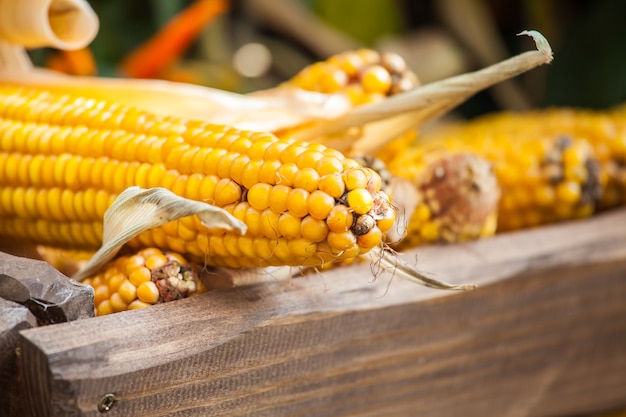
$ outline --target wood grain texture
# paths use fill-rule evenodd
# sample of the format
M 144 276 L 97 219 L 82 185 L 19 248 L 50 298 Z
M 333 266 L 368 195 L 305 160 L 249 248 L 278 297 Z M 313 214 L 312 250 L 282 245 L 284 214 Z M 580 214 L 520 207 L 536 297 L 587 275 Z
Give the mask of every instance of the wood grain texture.
M 419 267 L 451 282 L 474 282 L 481 287 L 470 293 L 451 293 L 432 290 L 382 274 L 374 283 L 369 265 L 362 265 L 277 283 L 217 291 L 189 299 L 141 310 L 22 331 L 22 369 L 32 416 L 407 416 L 541 416 L 574 415 L 626 407 L 626 211 L 621 210 L 589 220 L 505 235 L 464 245 L 422 248 L 404 255 L 409 262 L 417 258 Z M 119 400 L 105 415 L 96 411 L 100 398 L 110 392 Z
M 17 371 L 17 367 L 16 351 L 20 343 L 19 331 L 36 326 L 36 319 L 27 308 L 19 304 L 0 298 L 0 387 L 2 387 L 2 395 L 0 395 L 0 417 L 24 415 L 23 404 L 19 390 L 19 385 L 16 381 Z
M 7 254 L 0 252 L 0 297 L 26 306 L 37 319 L 39 325 L 57 323 L 93 317 L 95 313 L 93 306 L 93 296 L 94 292 L 92 288 L 70 279 L 56 270 L 46 262 Z

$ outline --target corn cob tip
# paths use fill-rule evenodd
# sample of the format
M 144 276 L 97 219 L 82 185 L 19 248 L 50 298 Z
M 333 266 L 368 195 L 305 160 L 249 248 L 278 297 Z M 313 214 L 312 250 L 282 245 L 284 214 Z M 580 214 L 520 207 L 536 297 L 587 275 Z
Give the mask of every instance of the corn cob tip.
M 478 156 L 471 153 L 454 153 L 443 155 L 426 164 L 422 172 L 407 186 L 413 195 L 397 197 L 398 202 L 404 202 L 403 215 L 398 221 L 406 224 L 400 224 L 387 235 L 397 248 L 405 248 L 428 242 L 457 242 L 495 234 L 500 188 L 490 163 Z M 403 183 L 395 182 L 394 186 L 399 188 Z
M 155 248 L 145 248 L 134 253 L 121 256 L 105 265 L 99 273 L 86 278 L 83 283 L 92 286 L 94 290 L 94 302 L 97 315 L 104 315 L 122 311 L 142 308 L 156 304 L 180 299 L 206 292 L 206 288 L 200 277 L 199 271 L 180 254 Z

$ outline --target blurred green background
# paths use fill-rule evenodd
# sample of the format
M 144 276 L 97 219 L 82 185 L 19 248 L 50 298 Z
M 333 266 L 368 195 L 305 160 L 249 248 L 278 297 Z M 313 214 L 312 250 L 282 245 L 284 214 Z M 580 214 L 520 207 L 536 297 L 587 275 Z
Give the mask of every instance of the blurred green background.
M 536 29 L 543 33 L 553 46 L 555 61 L 550 65 L 536 69 L 499 88 L 481 92 L 456 110 L 466 118 L 497 110 L 552 106 L 570 106 L 604 108 L 618 104 L 626 99 L 626 26 L 621 22 L 626 14 L 626 2 L 619 0 L 342 0 L 237 0 L 229 2 L 228 11 L 208 23 L 175 63 L 157 76 L 168 79 L 180 80 L 243 93 L 273 86 L 291 77 L 304 66 L 346 49 L 364 46 L 401 53 L 424 83 L 480 68 L 534 47 L 530 38 L 515 36 L 524 29 Z M 123 76 L 119 64 L 126 55 L 150 38 L 177 13 L 192 4 L 191 0 L 89 0 L 101 20 L 100 33 L 90 47 L 97 64 L 98 74 L 106 76 Z M 39 50 L 32 53 L 33 59 L 42 65 L 52 50 Z

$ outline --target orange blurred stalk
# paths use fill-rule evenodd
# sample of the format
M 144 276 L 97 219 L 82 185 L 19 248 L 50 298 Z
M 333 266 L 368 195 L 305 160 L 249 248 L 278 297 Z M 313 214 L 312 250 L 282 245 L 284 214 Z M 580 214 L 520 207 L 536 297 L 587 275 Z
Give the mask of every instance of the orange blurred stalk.
M 51 55 L 45 62 L 45 66 L 50 69 L 72 75 L 85 76 L 94 75 L 97 73 L 97 69 L 95 59 L 91 51 L 88 47 L 75 50 L 61 50 Z
M 120 67 L 124 74 L 133 78 L 153 78 L 179 58 L 182 53 L 197 36 L 206 24 L 229 9 L 229 0 L 198 0 L 175 16 L 158 32 L 146 42 L 131 52 L 122 60 Z

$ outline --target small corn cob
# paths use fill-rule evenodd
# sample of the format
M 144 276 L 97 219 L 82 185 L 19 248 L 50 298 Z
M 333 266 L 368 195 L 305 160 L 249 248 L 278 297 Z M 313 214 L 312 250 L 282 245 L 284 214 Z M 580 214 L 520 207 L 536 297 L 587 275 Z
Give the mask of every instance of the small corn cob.
M 330 94 L 342 94 L 348 97 L 350 103 L 355 107 L 370 103 L 379 102 L 393 95 L 408 91 L 420 85 L 419 79 L 413 71 L 408 68 L 406 62 L 400 55 L 390 52 L 380 52 L 370 49 L 360 49 L 353 51 L 348 51 L 332 56 L 325 61 L 315 63 L 303 69 L 295 76 L 283 85 L 290 87 L 296 87 L 309 91 Z M 346 144 L 358 140 L 361 133 L 360 127 L 353 127 L 339 134 L 327 135 L 315 138 L 315 142 L 320 143 L 343 150 Z M 408 143 L 403 137 L 390 142 L 382 147 L 380 152 L 386 154 L 405 147 Z M 293 134 L 304 126 L 300 126 L 274 132 L 281 137 L 287 137 Z
M 405 61 L 400 55 L 389 52 L 379 52 L 369 49 L 354 50 L 335 55 L 324 61 L 315 63 L 303 69 L 286 84 L 310 91 L 332 94 L 337 93 L 344 93 L 348 95 L 354 105 L 359 105 L 382 100 L 388 96 L 412 89 L 419 84 L 417 77 L 412 71 L 408 69 Z
M 160 303 L 181 299 L 206 292 L 206 288 L 200 279 L 197 268 L 190 264 L 179 254 L 173 252 L 163 251 L 157 248 L 145 248 L 132 255 L 128 255 L 119 257 L 105 266 L 102 272 L 92 277 L 86 278 L 83 283 L 94 287 L 94 300 L 96 315 L 105 315 L 117 312 L 137 309 Z
M 399 155 L 389 164 L 389 168 L 394 174 L 413 179 L 423 171 L 426 159 L 450 152 L 472 152 L 486 159 L 492 164 L 502 192 L 499 206 L 498 231 L 514 230 L 567 219 L 587 217 L 598 208 L 612 207 L 626 202 L 626 144 L 623 139 L 626 132 L 626 119 L 613 112 L 595 112 L 579 110 L 555 109 L 518 114 L 508 113 L 486 116 L 466 124 L 447 128 L 425 135 L 404 153 Z
M 378 175 L 337 151 L 321 145 L 280 138 L 268 133 L 253 132 L 201 122 L 153 115 L 147 112 L 105 101 L 51 93 L 41 89 L 0 86 L 0 236 L 30 240 L 41 244 L 94 249 L 101 244 L 103 214 L 119 193 L 129 186 L 164 187 L 183 197 L 206 202 L 222 207 L 247 224 L 248 234 L 217 233 L 204 226 L 194 215 L 143 233 L 130 243 L 136 247 L 154 246 L 184 254 L 189 260 L 213 265 L 237 267 L 255 267 L 271 265 L 314 265 L 358 256 L 381 244 L 382 234 L 391 227 L 395 214 L 388 197 L 380 191 L 381 181 Z

